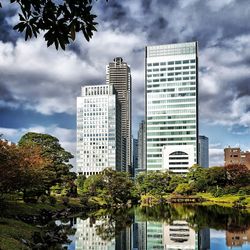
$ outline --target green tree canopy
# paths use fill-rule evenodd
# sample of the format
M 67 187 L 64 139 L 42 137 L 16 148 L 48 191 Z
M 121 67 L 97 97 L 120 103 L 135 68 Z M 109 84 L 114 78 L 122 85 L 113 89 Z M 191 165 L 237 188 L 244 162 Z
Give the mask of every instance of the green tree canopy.
M 41 1 L 33 0 L 10 0 L 10 3 L 15 4 L 19 7 L 19 23 L 13 28 L 17 31 L 25 33 L 25 40 L 34 36 L 36 38 L 40 31 L 44 31 L 44 38 L 47 43 L 47 46 L 54 44 L 57 50 L 59 46 L 63 49 L 70 43 L 70 40 L 75 41 L 76 33 L 81 31 L 88 42 L 96 29 L 97 22 L 95 21 L 96 17 L 92 12 L 92 0 L 39 0 Z M 0 3 L 0 7 L 2 7 L 1 2 Z
M 47 134 L 43 134 L 39 133 L 30 132 L 22 136 L 18 144 L 20 146 L 30 146 L 28 147 L 36 146 L 40 146 L 42 156 L 47 159 L 51 162 L 49 171 L 50 170 L 52 178 L 48 178 L 47 183 L 48 189 L 55 184 L 67 182 L 70 179 L 69 176 L 72 177 L 69 170 L 73 167 L 69 162 L 69 160 L 74 157 L 71 153 L 62 148 L 57 138 Z
M 89 197 L 97 197 L 101 198 L 103 202 L 109 205 L 118 204 L 126 204 L 129 200 L 133 198 L 132 191 L 133 187 L 133 183 L 130 179 L 127 173 L 123 172 L 118 172 L 110 168 L 106 168 L 101 172 L 99 174 L 88 177 L 84 182 L 83 195 Z

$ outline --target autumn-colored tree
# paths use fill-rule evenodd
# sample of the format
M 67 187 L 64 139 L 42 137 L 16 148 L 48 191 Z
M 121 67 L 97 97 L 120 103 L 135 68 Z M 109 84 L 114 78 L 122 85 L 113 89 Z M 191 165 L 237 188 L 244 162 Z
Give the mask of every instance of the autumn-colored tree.
M 13 144 L 9 145 L 6 141 L 2 140 L 0 140 L 0 194 L 2 195 L 9 192 L 16 190 L 18 185 L 18 176 L 20 175 L 19 170 L 20 155 L 17 147 Z
M 52 179 L 55 175 L 50 171 L 51 161 L 48 159 L 42 156 L 42 152 L 40 147 L 36 145 L 28 146 L 29 145 L 24 145 L 18 147 L 20 157 L 19 168 L 19 174 L 20 174 L 18 182 L 19 184 L 19 190 L 23 192 L 24 200 L 28 196 L 38 197 L 46 191 L 48 183 L 48 179 Z
M 18 144 L 20 146 L 25 146 L 31 147 L 35 145 L 41 147 L 41 154 L 43 158 L 49 159 L 51 163 L 49 168 L 50 174 L 47 179 L 47 187 L 48 195 L 50 192 L 50 187 L 58 184 L 64 187 L 69 180 L 69 176 L 72 177 L 70 170 L 72 166 L 69 162 L 70 159 L 74 157 L 71 153 L 62 148 L 57 138 L 52 136 L 48 134 L 43 134 L 39 133 L 29 132 L 22 136 Z M 53 178 L 48 178 L 51 176 Z M 72 179 L 70 177 L 70 182 Z
M 16 191 L 22 191 L 25 197 L 28 191 L 36 195 L 40 194 L 45 191 L 46 185 L 46 180 L 50 174 L 48 170 L 51 163 L 48 158 L 42 157 L 41 150 L 39 146 L 20 146 L 13 144 L 8 144 L 7 142 L 0 140 L 0 193 L 2 194 L 11 192 Z
M 249 185 L 250 181 L 250 171 L 245 165 L 239 164 L 231 164 L 226 166 L 225 165 L 225 169 L 227 177 L 227 181 L 229 185 L 233 185 L 242 186 Z

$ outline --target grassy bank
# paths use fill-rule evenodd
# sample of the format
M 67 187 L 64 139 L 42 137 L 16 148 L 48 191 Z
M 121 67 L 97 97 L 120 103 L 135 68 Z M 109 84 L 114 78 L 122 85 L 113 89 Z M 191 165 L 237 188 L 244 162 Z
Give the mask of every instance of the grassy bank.
M 69 206 L 81 206 L 79 199 L 74 198 L 70 198 L 67 206 L 63 205 L 62 198 L 58 197 L 56 199 L 56 203 L 52 205 L 47 202 L 42 203 L 40 202 L 35 204 L 25 203 L 21 200 L 9 200 L 2 203 L 0 221 L 0 250 L 19 249 L 28 249 L 24 242 L 27 241 L 32 241 L 32 236 L 35 232 L 41 230 L 34 225 L 26 223 L 19 219 L 20 217 L 25 216 L 38 216 L 43 209 L 53 212 L 61 211 Z
M 198 193 L 199 196 L 205 199 L 205 202 L 202 203 L 205 205 L 210 205 L 215 204 L 228 207 L 233 207 L 234 203 L 234 202 L 238 201 L 241 197 L 245 197 L 246 207 L 250 212 L 250 195 L 243 195 L 245 196 L 235 195 L 230 194 L 219 196 L 220 197 L 215 197 L 210 193 Z
M 0 218 L 0 249 L 4 250 L 15 249 L 28 249 L 26 245 L 25 245 L 23 241 L 30 241 L 32 240 L 32 236 L 35 231 L 38 231 L 38 227 L 37 229 L 36 226 L 30 225 L 21 221 L 13 219 L 5 218 Z
M 202 204 L 207 206 L 212 205 L 217 205 L 227 207 L 233 207 L 235 203 L 236 202 L 243 197 L 245 197 L 244 201 L 245 203 L 246 209 L 249 213 L 250 211 L 250 195 L 244 195 L 244 196 L 228 194 L 217 197 L 215 197 L 210 193 L 197 193 L 196 195 L 188 196 L 182 196 L 185 197 L 201 198 L 204 200 Z M 146 194 L 141 196 L 141 205 L 144 206 L 154 206 L 160 203 L 169 202 L 171 197 L 175 197 L 175 195 L 173 194 L 168 194 L 161 196 L 154 195 L 150 194 Z M 194 203 L 196 202 L 191 202 Z

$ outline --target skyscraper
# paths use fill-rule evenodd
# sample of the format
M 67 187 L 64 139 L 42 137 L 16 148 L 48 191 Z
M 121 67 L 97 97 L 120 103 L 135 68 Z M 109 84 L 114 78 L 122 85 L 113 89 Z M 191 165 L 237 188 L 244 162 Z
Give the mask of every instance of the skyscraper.
M 116 57 L 113 62 L 109 63 L 106 68 L 106 84 L 113 85 L 117 93 L 118 99 L 121 105 L 121 124 L 122 146 L 122 165 L 123 171 L 128 171 L 131 166 L 131 108 L 131 76 L 130 67 L 126 64 L 121 57 Z
M 113 86 L 105 85 L 96 85 L 92 86 L 88 86 L 82 87 L 82 91 L 81 96 L 77 98 L 77 156 L 76 160 L 77 168 L 77 173 L 83 174 L 88 177 L 88 176 L 99 173 L 101 171 L 105 168 L 110 167 L 115 170 L 121 171 L 121 152 L 120 105 L 115 94 Z
M 138 167 L 138 139 L 134 138 L 133 139 L 132 149 L 133 161 L 133 165 L 132 163 L 133 167 L 133 170 L 132 171 L 134 176 L 135 171 Z
M 138 137 L 138 168 L 139 170 L 146 169 L 146 162 L 145 164 L 146 158 L 146 139 L 145 122 L 144 120 L 139 124 Z
M 208 168 L 209 166 L 209 142 L 208 137 L 204 136 L 200 135 L 202 136 L 199 136 L 199 165 L 205 168 Z
M 146 58 L 145 62 L 146 78 L 146 124 L 147 156 L 146 158 L 147 170 L 169 170 L 178 173 L 185 174 L 190 166 L 198 161 L 198 62 L 198 54 L 197 56 L 198 47 L 197 42 L 191 42 L 187 43 L 171 44 L 164 45 L 150 46 L 146 47 Z

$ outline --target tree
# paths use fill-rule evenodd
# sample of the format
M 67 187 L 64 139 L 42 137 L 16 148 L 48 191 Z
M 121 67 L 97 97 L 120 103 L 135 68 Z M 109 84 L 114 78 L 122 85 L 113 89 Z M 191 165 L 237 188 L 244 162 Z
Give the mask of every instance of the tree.
M 190 184 L 186 183 L 182 183 L 178 184 L 178 185 L 174 192 L 178 194 L 185 195 L 191 195 L 192 193 L 193 188 L 192 187 Z
M 232 164 L 225 166 L 225 169 L 227 177 L 227 181 L 229 185 L 242 186 L 249 185 L 250 181 L 250 172 L 246 166 L 241 164 Z
M 218 186 L 223 187 L 225 186 L 227 182 L 227 178 L 225 168 L 223 167 L 212 167 L 208 169 L 207 176 L 207 180 L 208 186 Z
M 204 191 L 206 190 L 208 185 L 207 184 L 207 174 L 208 170 L 207 169 L 200 166 L 196 164 L 190 168 L 188 173 L 187 176 L 189 183 L 192 183 L 193 187 L 197 192 L 200 191 Z
M 84 183 L 86 179 L 86 176 L 82 175 L 78 175 L 77 178 L 76 183 L 78 191 L 79 194 L 80 192 L 80 195 L 83 191 L 84 187 Z
M 96 17 L 92 12 L 92 0 L 63 0 L 59 1 L 53 0 L 39 0 L 41 1 L 33 0 L 10 0 L 11 3 L 19 6 L 19 23 L 13 28 L 18 31 L 25 33 L 25 40 L 34 36 L 36 38 L 40 31 L 44 31 L 44 38 L 47 42 L 47 46 L 54 44 L 57 50 L 59 46 L 63 49 L 70 43 L 70 40 L 74 41 L 77 32 L 82 32 L 86 40 L 89 41 L 96 29 L 97 22 L 95 21 Z M 0 9 L 2 6 L 0 1 L 0 3 Z
M 96 205 L 103 205 L 105 204 L 110 206 L 120 204 L 126 204 L 129 200 L 133 198 L 132 191 L 133 187 L 133 183 L 128 176 L 128 174 L 123 172 L 118 172 L 110 168 L 106 168 L 101 172 L 99 174 L 88 177 L 84 182 L 83 195 L 84 199 L 84 203 L 90 200 Z
M 19 153 L 19 163 L 18 190 L 23 192 L 23 197 L 24 201 L 28 201 L 32 199 L 33 201 L 37 201 L 38 198 L 45 192 L 47 180 L 51 174 L 49 170 L 51 164 L 50 160 L 42 156 L 41 150 L 40 146 L 36 145 L 28 146 L 30 145 L 17 146 Z M 50 178 L 54 178 L 53 174 Z
M 8 142 L 0 141 L 0 173 L 1 171 L 0 180 L 0 194 L 16 191 L 22 191 L 24 199 L 26 197 L 28 192 L 33 194 L 33 196 L 37 196 L 41 195 L 45 188 L 44 183 L 48 175 L 47 170 L 50 165 L 50 161 L 47 159 L 42 157 L 40 147 L 36 145 L 30 147 L 26 145 L 20 147 L 14 144 L 9 145 Z
M 31 147 L 36 145 L 41 147 L 41 153 L 42 157 L 46 158 L 51 162 L 50 167 L 48 170 L 50 173 L 47 180 L 47 186 L 48 194 L 50 191 L 50 187 L 54 185 L 59 184 L 63 185 L 68 182 L 70 174 L 70 170 L 73 166 L 68 162 L 74 156 L 69 152 L 62 148 L 57 138 L 47 134 L 43 134 L 39 133 L 30 132 L 22 136 L 18 144 L 20 146 L 26 146 Z M 51 176 L 53 178 L 48 178 Z
M 148 171 L 150 172 L 139 174 L 136 180 L 137 186 L 137 188 L 140 194 L 143 194 L 148 193 L 162 195 L 166 193 L 167 193 L 170 181 L 171 181 L 171 177 L 169 172 L 164 172 Z
M 20 156 L 17 148 L 15 144 L 9 145 L 6 141 L 0 140 L 0 194 L 2 195 L 9 192 L 16 190 L 18 185 L 19 168 L 19 164 Z

